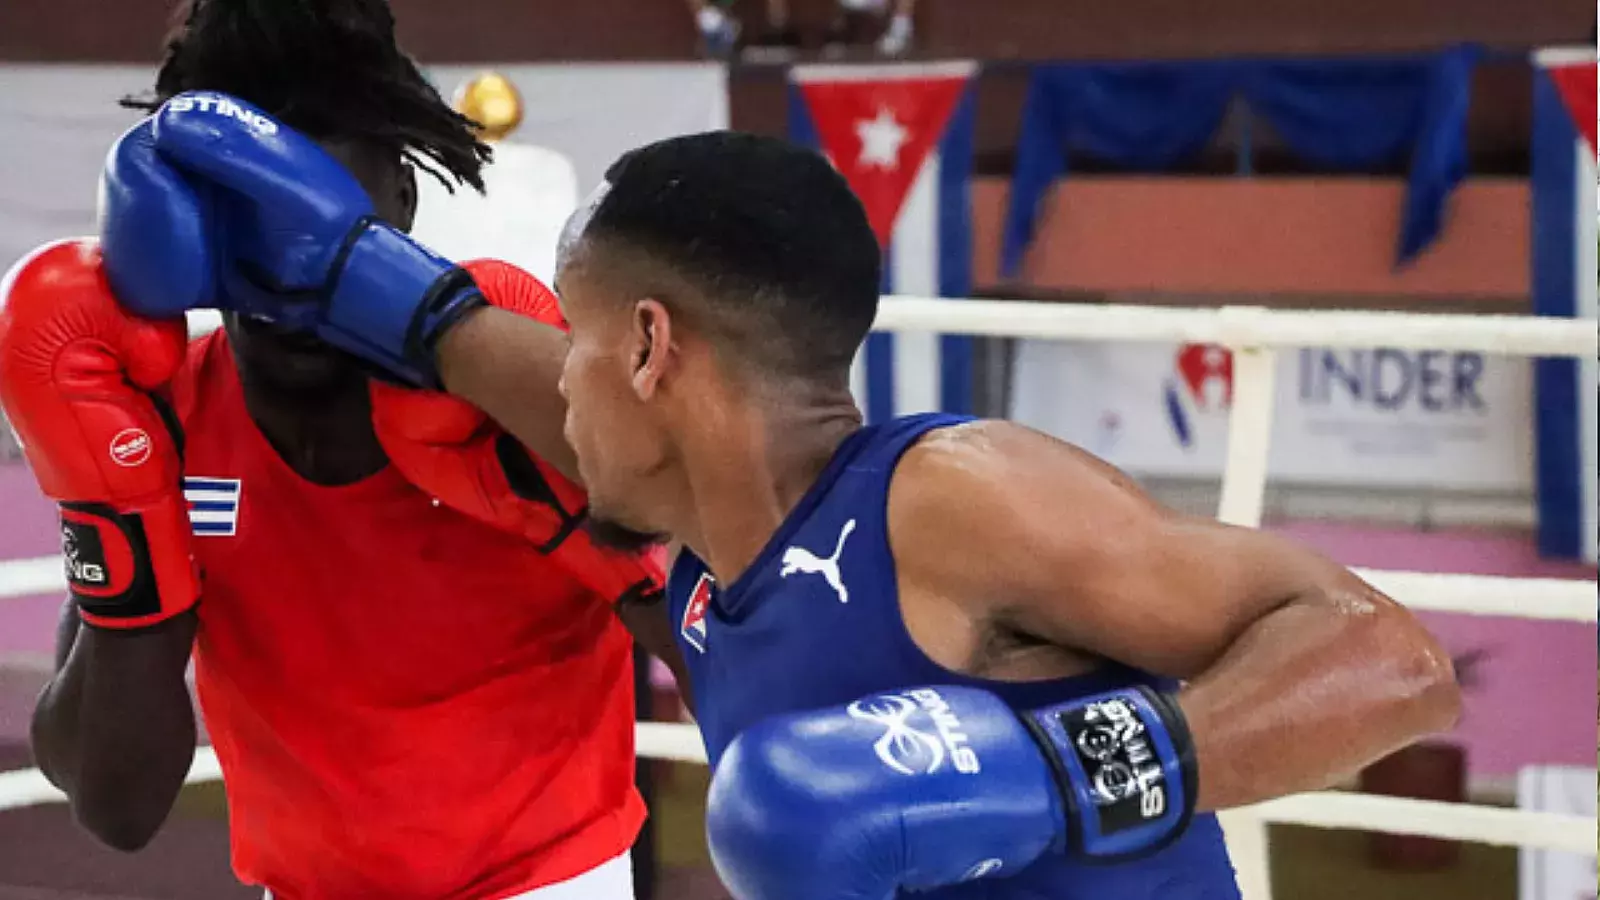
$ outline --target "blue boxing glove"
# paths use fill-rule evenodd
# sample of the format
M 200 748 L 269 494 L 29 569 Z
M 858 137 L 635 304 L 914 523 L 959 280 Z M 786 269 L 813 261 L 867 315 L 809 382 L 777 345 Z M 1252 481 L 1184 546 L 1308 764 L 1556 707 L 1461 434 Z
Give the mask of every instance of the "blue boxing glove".
M 987 691 L 940 686 L 873 695 L 841 708 L 777 717 L 748 728 L 725 750 L 712 781 L 706 821 L 711 855 L 723 882 L 738 900 L 890 900 L 902 891 L 925 891 L 978 878 L 1014 874 L 1049 852 L 1100 863 L 1136 858 L 1163 848 L 1182 835 L 1193 813 L 1196 775 L 1192 744 L 1174 699 L 1143 688 L 1131 688 L 1020 714 Z
M 438 387 L 432 349 L 442 331 L 485 302 L 469 274 L 375 217 L 369 196 L 350 173 L 311 141 L 240 100 L 215 92 L 190 92 L 173 97 L 153 117 L 152 137 L 159 155 L 205 189 L 214 189 L 221 257 L 219 306 L 309 332 L 416 385 Z M 142 311 L 130 297 L 123 301 Z
M 145 119 L 125 133 L 114 145 L 107 158 L 100 187 L 99 216 L 103 266 L 114 293 L 122 305 L 146 318 L 161 319 L 181 316 L 187 310 L 221 306 L 217 285 L 217 260 L 212 233 L 215 224 L 209 196 L 160 158 L 155 148 L 152 119 Z

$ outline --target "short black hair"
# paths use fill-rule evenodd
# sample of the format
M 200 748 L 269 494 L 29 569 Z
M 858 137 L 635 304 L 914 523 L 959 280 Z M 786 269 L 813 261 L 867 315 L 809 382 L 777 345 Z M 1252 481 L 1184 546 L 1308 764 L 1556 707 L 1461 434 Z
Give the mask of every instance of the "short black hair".
M 192 90 L 211 90 L 231 94 L 254 105 L 314 138 L 366 143 L 413 163 L 450 188 L 453 180 L 483 191 L 482 170 L 493 151 L 476 136 L 474 123 L 451 108 L 396 43 L 394 17 L 386 0 L 185 0 L 175 14 L 178 24 L 167 38 L 165 55 L 151 97 L 123 98 L 124 106 L 151 111 L 176 94 Z
M 583 231 L 584 242 L 617 243 L 646 254 L 685 282 L 709 309 L 690 310 L 757 371 L 805 379 L 845 375 L 875 316 L 880 293 L 881 253 L 863 207 L 845 179 L 818 153 L 780 139 L 723 130 L 668 139 L 628 152 L 606 172 L 608 186 Z

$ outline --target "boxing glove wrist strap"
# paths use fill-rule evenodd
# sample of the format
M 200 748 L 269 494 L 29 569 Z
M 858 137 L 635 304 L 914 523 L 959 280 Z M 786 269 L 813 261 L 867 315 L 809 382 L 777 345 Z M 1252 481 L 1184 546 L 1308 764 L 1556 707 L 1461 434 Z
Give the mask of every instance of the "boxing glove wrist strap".
M 1065 851 L 1071 856 L 1093 862 L 1116 862 L 1151 854 L 1169 845 L 1183 833 L 1193 815 L 1197 785 L 1197 770 L 1192 739 L 1175 697 L 1136 686 L 1026 713 L 1022 718 L 1048 755 L 1063 796 L 1066 822 Z
M 486 303 L 468 273 L 389 226 L 368 217 L 354 228 L 334 265 L 335 277 L 327 289 L 322 321 L 316 327 L 321 339 L 379 366 L 415 386 L 438 389 L 439 382 L 433 355 L 438 338 L 466 313 Z
M 190 526 L 184 501 L 177 496 L 163 498 L 139 512 L 121 511 L 100 503 L 62 502 L 60 507 L 64 562 L 69 589 L 85 624 L 108 629 L 131 630 L 155 625 L 191 609 L 199 599 L 199 585 L 191 557 L 181 548 L 186 548 Z

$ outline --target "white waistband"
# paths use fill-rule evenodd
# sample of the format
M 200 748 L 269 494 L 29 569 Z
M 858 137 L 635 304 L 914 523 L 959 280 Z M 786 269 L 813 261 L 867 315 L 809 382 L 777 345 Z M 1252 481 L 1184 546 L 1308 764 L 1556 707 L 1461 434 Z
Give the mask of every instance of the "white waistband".
M 573 878 L 509 897 L 497 898 L 495 900 L 634 900 L 631 854 L 626 852 L 617 857 Z M 264 892 L 264 900 L 272 900 L 271 890 Z

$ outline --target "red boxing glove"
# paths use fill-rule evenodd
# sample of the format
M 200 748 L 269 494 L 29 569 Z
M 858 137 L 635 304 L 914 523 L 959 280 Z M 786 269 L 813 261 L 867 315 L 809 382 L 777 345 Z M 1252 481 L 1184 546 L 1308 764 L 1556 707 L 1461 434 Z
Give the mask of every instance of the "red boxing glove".
M 371 392 L 375 431 L 387 455 L 408 481 L 458 511 L 507 532 L 523 536 L 597 594 L 614 603 L 660 592 L 665 575 L 654 554 L 627 555 L 595 546 L 582 527 L 588 513 L 585 491 L 530 452 L 473 405 L 446 394 L 409 389 L 374 379 Z M 566 330 L 555 296 L 534 276 L 511 264 L 493 259 L 463 263 L 490 304 Z
M 190 551 L 190 525 L 181 487 L 181 463 L 177 442 L 149 393 L 168 384 L 184 359 L 187 339 L 184 320 L 150 321 L 129 315 L 117 304 L 104 275 L 96 242 L 71 239 L 47 245 L 24 259 L 0 283 L 0 399 L 43 493 L 60 503 L 63 546 L 70 589 L 87 624 L 125 630 L 152 625 L 192 608 L 199 598 L 199 583 Z

